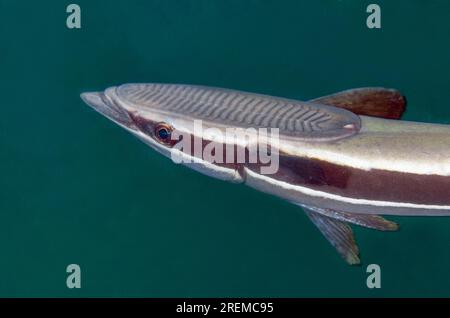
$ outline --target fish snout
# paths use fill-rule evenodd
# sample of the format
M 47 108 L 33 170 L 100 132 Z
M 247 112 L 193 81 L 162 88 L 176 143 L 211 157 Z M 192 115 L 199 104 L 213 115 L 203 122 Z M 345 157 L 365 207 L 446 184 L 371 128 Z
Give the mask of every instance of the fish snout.
M 134 129 L 134 124 L 128 113 L 128 111 L 119 105 L 113 100 L 107 96 L 104 92 L 85 92 L 80 95 L 81 99 L 88 105 L 98 112 L 114 122 L 127 128 Z

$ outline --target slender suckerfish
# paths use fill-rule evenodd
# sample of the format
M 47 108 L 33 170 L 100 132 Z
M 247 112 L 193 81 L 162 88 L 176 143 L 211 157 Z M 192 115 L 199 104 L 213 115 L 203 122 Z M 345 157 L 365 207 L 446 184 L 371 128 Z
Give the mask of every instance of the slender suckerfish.
M 302 207 L 311 220 L 349 264 L 360 263 L 358 248 L 349 224 L 385 231 L 398 230 L 397 224 L 385 219 L 379 215 L 424 216 L 450 216 L 450 125 L 445 125 L 399 121 L 405 107 L 405 99 L 397 90 L 382 88 L 361 88 L 348 90 L 306 102 L 232 90 L 190 85 L 166 84 L 126 84 L 99 92 L 82 93 L 81 97 L 91 107 L 136 136 L 166 157 L 190 158 L 184 164 L 212 177 L 247 185 L 258 190 L 280 197 Z M 234 154 L 226 160 L 206 160 L 201 151 L 187 152 L 179 147 L 181 142 L 201 138 L 200 146 L 204 151 L 211 143 L 219 141 L 225 152 L 242 148 L 247 152 L 256 139 L 247 135 L 245 140 L 215 139 L 219 135 L 224 136 L 227 129 L 249 128 L 278 130 L 278 143 L 268 142 L 268 153 L 277 154 L 278 166 L 274 173 L 262 174 L 263 161 L 239 161 Z M 193 126 L 200 120 L 204 129 L 214 128 L 217 136 L 204 134 Z

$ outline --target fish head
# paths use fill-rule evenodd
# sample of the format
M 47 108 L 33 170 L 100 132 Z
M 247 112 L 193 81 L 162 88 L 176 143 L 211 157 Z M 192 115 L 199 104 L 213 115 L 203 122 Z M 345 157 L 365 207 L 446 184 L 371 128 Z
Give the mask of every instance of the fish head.
M 157 84 L 126 84 L 120 86 L 107 88 L 104 92 L 87 92 L 81 94 L 82 100 L 98 112 L 134 135 L 158 152 L 178 163 L 186 164 L 191 168 L 207 175 L 220 179 L 235 182 L 242 182 L 237 166 L 211 163 L 195 156 L 193 152 L 189 153 L 180 146 L 181 141 L 191 139 L 190 144 L 194 144 L 194 139 L 199 133 L 195 131 L 197 116 L 188 116 L 184 113 L 174 110 L 167 106 L 171 97 L 170 91 L 179 89 L 183 85 Z
M 118 87 L 111 87 L 102 92 L 90 92 L 82 93 L 81 97 L 83 101 L 105 117 L 122 127 L 134 135 L 159 152 L 167 156 L 171 154 L 170 150 L 181 138 L 174 138 L 174 131 L 177 131 L 178 124 L 180 120 L 179 116 L 173 116 L 169 113 L 157 111 L 148 105 L 134 104 L 119 96 L 118 91 Z

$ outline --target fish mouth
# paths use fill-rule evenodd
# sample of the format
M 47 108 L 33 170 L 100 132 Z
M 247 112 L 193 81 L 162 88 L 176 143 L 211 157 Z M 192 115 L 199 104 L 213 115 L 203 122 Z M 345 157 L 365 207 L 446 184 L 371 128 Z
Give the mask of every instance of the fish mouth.
M 110 98 L 102 92 L 85 92 L 80 95 L 81 99 L 88 105 L 101 114 L 119 125 L 131 130 L 137 130 L 137 128 L 134 124 L 127 110 L 120 106 L 116 103 Z

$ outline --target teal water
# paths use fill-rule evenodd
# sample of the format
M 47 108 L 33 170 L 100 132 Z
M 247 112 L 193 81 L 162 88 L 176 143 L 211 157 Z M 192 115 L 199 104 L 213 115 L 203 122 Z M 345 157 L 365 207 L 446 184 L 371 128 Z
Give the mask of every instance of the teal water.
M 450 296 L 450 218 L 393 217 L 402 227 L 396 234 L 355 228 L 364 264 L 352 268 L 343 262 L 298 207 L 245 187 L 214 180 L 172 163 L 85 105 L 78 96 L 82 92 L 128 82 L 161 82 L 212 85 L 305 100 L 344 89 L 363 86 L 385 86 L 399 89 L 407 96 L 409 104 L 404 119 L 450 124 L 450 46 L 449 1 L 362 1 L 188 0 L 74 1 L 82 7 L 82 29 L 73 31 L 65 27 L 67 1 L 28 1 L 0 0 L 0 296 L 107 296 L 169 297 L 200 296 L 366 297 L 395 296 Z M 382 7 L 382 29 L 370 31 L 366 26 L 366 5 L 377 2 Z M 382 289 L 371 290 L 366 287 L 366 266 L 372 263 L 381 265 Z M 80 264 L 82 273 L 82 289 L 66 288 L 66 266 L 72 263 Z

